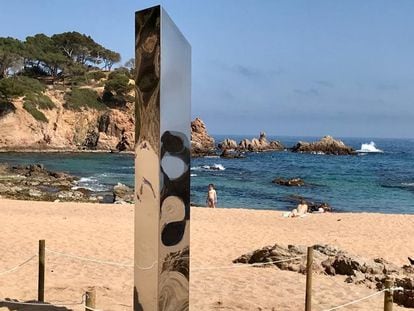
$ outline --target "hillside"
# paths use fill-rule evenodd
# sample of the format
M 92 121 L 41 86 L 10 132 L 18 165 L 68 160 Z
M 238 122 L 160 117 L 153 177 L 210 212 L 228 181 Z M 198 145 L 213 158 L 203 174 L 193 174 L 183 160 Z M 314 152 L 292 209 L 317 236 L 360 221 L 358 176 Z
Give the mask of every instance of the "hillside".
M 51 109 L 39 107 L 35 108 L 44 115 L 45 119 L 37 119 L 33 112 L 24 108 L 26 95 L 10 100 L 12 108 L 7 111 L 0 112 L 0 150 L 7 150 L 64 150 L 74 151 L 81 150 L 132 150 L 134 139 L 134 102 L 126 102 L 122 109 L 112 108 L 103 104 L 97 108 L 84 106 L 77 109 L 67 108 L 67 96 L 73 92 L 73 88 L 63 88 L 59 86 L 48 86 L 42 94 L 49 99 L 55 105 Z M 92 84 L 75 89 L 96 91 L 99 100 L 103 95 L 103 87 L 97 87 Z
M 28 37 L 23 41 L 9 37 L 0 37 L 0 151 L 62 150 L 67 151 L 92 150 L 133 150 L 134 132 L 133 60 L 128 61 L 124 67 L 119 67 L 113 70 L 112 66 L 120 61 L 120 55 L 98 44 L 89 36 L 75 32 L 66 32 L 49 37 L 43 34 Z

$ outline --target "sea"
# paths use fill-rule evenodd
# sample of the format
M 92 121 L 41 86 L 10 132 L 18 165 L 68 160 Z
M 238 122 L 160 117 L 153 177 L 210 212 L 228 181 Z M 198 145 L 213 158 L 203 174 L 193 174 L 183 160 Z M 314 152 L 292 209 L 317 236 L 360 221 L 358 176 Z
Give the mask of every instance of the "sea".
M 354 138 L 340 138 L 348 145 L 361 152 L 354 156 L 337 156 L 318 154 L 300 154 L 287 151 L 255 153 L 247 153 L 244 159 L 224 159 L 217 157 L 194 158 L 191 163 L 191 202 L 196 205 L 205 206 L 208 184 L 214 184 L 218 195 L 218 207 L 280 210 L 284 211 L 294 208 L 299 197 L 317 203 L 326 202 L 338 212 L 371 212 L 405 214 L 414 214 L 414 139 Z M 22 165 L 40 163 L 50 170 L 67 172 L 80 178 L 77 187 L 83 187 L 99 193 L 110 193 L 113 186 L 119 182 L 133 187 L 134 181 L 134 158 L 132 154 L 97 153 L 0 153 L 0 163 L 8 163 L 14 165 Z M 321 137 L 270 137 L 269 140 L 279 140 L 287 147 L 291 147 L 299 141 L 316 141 Z M 298 187 L 281 186 L 271 182 L 277 178 L 303 178 L 306 186 Z M 239 141 L 244 137 L 234 135 L 218 136 L 214 139 L 219 142 L 227 137 Z

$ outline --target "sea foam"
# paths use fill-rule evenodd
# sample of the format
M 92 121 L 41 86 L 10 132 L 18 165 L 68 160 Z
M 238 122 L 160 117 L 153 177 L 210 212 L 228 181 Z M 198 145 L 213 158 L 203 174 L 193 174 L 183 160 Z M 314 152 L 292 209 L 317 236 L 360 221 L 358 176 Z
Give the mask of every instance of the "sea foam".
M 371 141 L 370 143 L 366 143 L 362 144 L 360 150 L 358 150 L 355 152 L 362 153 L 383 153 L 383 150 L 378 149 L 375 144 L 375 142 Z

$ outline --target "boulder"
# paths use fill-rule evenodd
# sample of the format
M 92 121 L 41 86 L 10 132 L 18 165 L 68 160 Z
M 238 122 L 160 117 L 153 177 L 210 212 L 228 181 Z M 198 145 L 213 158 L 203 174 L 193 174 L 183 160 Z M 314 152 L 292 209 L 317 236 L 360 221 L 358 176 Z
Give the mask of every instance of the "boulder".
M 310 142 L 305 142 L 299 141 L 292 149 L 293 152 L 302 153 L 313 153 L 317 154 L 338 155 L 351 155 L 356 154 L 354 150 L 350 147 L 345 145 L 342 141 L 336 140 L 330 136 L 324 136 L 320 141 L 314 142 L 308 143 Z
M 191 122 L 191 154 L 193 157 L 197 157 L 215 154 L 215 142 L 213 138 L 208 134 L 206 127 L 204 123 L 200 118 L 196 118 L 195 120 Z
M 297 187 L 299 187 L 305 185 L 305 181 L 299 178 L 285 179 L 281 178 L 277 178 L 272 181 L 272 182 L 280 185 L 292 187 L 292 186 Z
M 233 150 L 237 149 L 238 146 L 236 141 L 231 139 L 228 139 L 228 138 L 218 144 L 218 148 L 222 150 Z
M 121 183 L 119 183 L 113 187 L 113 191 L 114 203 L 118 204 L 129 203 L 133 203 L 134 201 L 134 189 L 131 188 Z

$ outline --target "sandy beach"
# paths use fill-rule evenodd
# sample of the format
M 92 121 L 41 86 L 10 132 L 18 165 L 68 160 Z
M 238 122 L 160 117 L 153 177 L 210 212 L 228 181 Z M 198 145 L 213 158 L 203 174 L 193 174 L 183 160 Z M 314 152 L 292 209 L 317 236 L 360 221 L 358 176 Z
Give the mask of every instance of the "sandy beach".
M 276 268 L 252 268 L 197 270 L 202 267 L 229 266 L 236 257 L 261 247 L 277 243 L 309 245 L 319 243 L 335 245 L 352 253 L 367 258 L 382 257 L 400 266 L 407 263 L 407 256 L 414 256 L 414 215 L 352 214 L 328 214 L 312 215 L 299 219 L 284 219 L 279 211 L 259 211 L 236 209 L 220 209 L 192 208 L 191 239 L 191 289 L 190 310 L 304 310 L 305 276 L 293 272 L 281 271 Z M 133 253 L 133 205 L 86 204 L 15 201 L 0 199 L 0 274 L 38 253 L 38 239 L 45 239 L 48 249 L 75 255 L 128 264 L 132 263 Z M 132 304 L 133 268 L 121 267 L 83 261 L 47 253 L 46 266 L 46 285 L 45 298 L 47 302 L 69 306 L 57 310 L 84 310 L 79 303 L 84 292 L 92 285 L 97 289 L 97 307 L 102 310 L 131 310 Z M 375 292 L 362 285 L 346 284 L 341 276 L 334 277 L 314 275 L 314 311 L 324 310 Z M 29 301 L 37 298 L 37 257 L 18 270 L 0 277 L 0 299 L 8 298 Z M 343 310 L 382 310 L 383 296 L 379 295 L 371 299 L 349 307 Z M 33 308 L 10 308 L 0 302 L 0 310 L 38 310 Z M 409 310 L 395 305 L 394 310 Z M 55 310 L 51 308 L 44 308 L 39 310 Z

